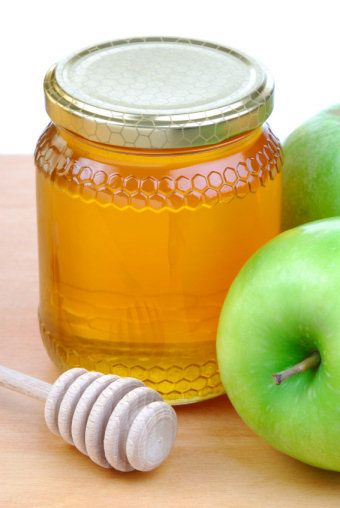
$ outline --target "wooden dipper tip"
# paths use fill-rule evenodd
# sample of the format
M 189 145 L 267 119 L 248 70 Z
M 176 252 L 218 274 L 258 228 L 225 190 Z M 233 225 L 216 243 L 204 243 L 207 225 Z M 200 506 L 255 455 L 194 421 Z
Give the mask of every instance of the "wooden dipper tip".
M 162 401 L 157 401 L 151 403 L 143 408 L 138 414 L 131 425 L 128 435 L 126 446 L 126 452 L 129 463 L 137 470 L 144 471 L 149 471 L 155 468 L 163 462 L 170 452 L 173 446 L 176 437 L 177 421 L 176 413 L 171 406 Z
M 171 451 L 175 440 L 177 428 L 177 419 L 175 411 L 163 401 L 159 393 L 147 387 L 139 380 L 132 378 L 121 378 L 111 375 L 105 375 L 76 368 L 68 370 L 59 377 L 49 391 L 45 407 L 45 416 L 46 424 L 52 432 L 61 436 L 67 442 L 76 446 L 78 450 L 90 457 L 92 461 L 101 466 L 122 471 L 150 471 L 162 463 Z

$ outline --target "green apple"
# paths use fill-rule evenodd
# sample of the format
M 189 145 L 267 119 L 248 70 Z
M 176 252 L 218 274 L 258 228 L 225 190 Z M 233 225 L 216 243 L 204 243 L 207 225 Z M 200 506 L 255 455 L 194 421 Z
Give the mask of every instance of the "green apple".
M 315 220 L 335 216 L 340 216 L 340 105 L 336 105 L 316 115 L 291 133 L 284 144 L 283 149 L 285 159 L 283 173 L 283 215 L 282 228 L 286 229 Z
M 340 218 L 333 218 L 304 225 L 282 233 L 259 250 L 244 266 L 232 284 L 222 310 L 218 329 L 217 354 L 222 381 L 230 400 L 241 417 L 252 429 L 275 448 L 306 463 L 326 469 L 340 471 Z

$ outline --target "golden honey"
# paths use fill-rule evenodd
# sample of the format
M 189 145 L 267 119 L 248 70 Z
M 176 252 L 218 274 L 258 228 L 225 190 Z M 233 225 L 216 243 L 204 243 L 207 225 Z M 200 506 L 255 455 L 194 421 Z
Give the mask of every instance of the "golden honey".
M 62 369 L 78 366 L 103 372 L 136 377 L 157 390 L 171 403 L 191 402 L 216 396 L 223 392 L 216 363 L 215 342 L 219 312 L 230 283 L 244 263 L 255 250 L 279 232 L 280 214 L 280 145 L 266 124 L 215 143 L 167 147 L 121 146 L 96 139 L 64 122 L 57 122 L 52 115 L 55 123 L 50 125 L 39 140 L 36 152 L 40 283 L 39 320 L 44 343 L 52 359 Z

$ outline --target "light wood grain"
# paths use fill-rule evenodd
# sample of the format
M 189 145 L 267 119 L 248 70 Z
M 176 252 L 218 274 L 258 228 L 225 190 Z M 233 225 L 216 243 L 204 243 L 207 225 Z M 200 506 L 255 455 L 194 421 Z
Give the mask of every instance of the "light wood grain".
M 45 402 L 51 389 L 51 384 L 50 384 L 35 377 L 29 376 L 26 374 L 6 367 L 0 364 L 0 386 L 14 391 L 37 399 L 41 401 Z
M 120 508 L 166 507 L 283 508 L 338 508 L 340 504 L 340 475 L 315 469 L 300 463 L 273 450 L 248 430 L 235 413 L 225 397 L 199 404 L 178 408 L 179 430 L 175 447 L 167 461 L 152 473 L 133 472 L 126 474 L 97 467 L 73 448 L 51 434 L 46 427 L 41 402 L 0 388 L 0 507 L 65 508 L 114 506 Z M 56 378 L 57 371 L 48 358 L 40 341 L 36 315 L 38 292 L 33 163 L 30 157 L 1 156 L 0 161 L 0 350 L 0 363 L 50 382 Z

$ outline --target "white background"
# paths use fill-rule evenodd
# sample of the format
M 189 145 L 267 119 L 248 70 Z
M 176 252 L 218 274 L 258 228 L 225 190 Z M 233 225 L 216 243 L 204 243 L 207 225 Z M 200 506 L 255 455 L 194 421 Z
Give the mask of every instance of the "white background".
M 48 121 L 44 108 L 42 83 L 45 72 L 54 62 L 79 49 L 105 40 L 134 36 L 157 35 L 169 35 L 198 38 L 236 47 L 259 59 L 271 70 L 276 82 L 276 102 L 271 124 L 276 132 L 282 139 L 301 122 L 321 109 L 340 101 L 340 24 L 340 2 L 336 0 L 223 0 L 91 0 L 59 0 L 55 1 L 43 0 L 4 0 L 1 6 L 0 43 L 0 153 L 33 153 L 36 140 Z

